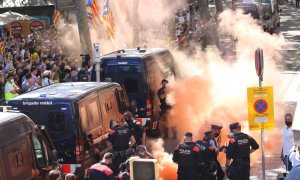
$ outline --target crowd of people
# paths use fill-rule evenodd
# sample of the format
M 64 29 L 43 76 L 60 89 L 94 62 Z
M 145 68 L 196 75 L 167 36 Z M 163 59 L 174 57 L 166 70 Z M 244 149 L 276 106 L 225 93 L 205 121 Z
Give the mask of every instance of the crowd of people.
M 80 80 L 79 75 L 91 73 L 87 62 L 83 62 L 80 70 L 77 62 L 70 59 L 68 51 L 61 42 L 61 35 L 63 34 L 52 26 L 49 29 L 41 31 L 32 30 L 32 34 L 28 35 L 28 37 L 23 36 L 17 37 L 10 36 L 10 33 L 3 33 L 1 37 L 0 64 L 0 104 L 4 103 L 12 98 L 17 96 L 22 93 L 31 91 L 40 87 L 49 85 L 54 83 L 65 82 L 72 82 Z

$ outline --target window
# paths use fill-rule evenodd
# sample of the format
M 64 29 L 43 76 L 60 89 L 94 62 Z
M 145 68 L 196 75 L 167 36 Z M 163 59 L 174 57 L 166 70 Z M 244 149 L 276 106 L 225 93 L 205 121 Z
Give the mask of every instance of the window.
M 49 131 L 57 133 L 64 133 L 65 131 L 65 116 L 63 112 L 50 112 L 48 115 L 48 123 Z
M 107 65 L 107 73 L 122 73 L 120 72 L 125 73 L 135 73 L 139 72 L 140 74 L 141 70 L 141 66 L 139 65 Z
M 124 81 L 124 85 L 127 92 L 128 93 L 137 93 L 138 91 L 138 79 L 136 78 L 126 78 Z
M 21 152 L 16 152 L 14 155 L 14 159 L 16 169 L 17 168 L 23 165 L 24 163 L 23 153 Z
M 89 117 L 89 125 L 91 129 L 93 129 L 98 126 L 100 125 L 99 115 L 97 101 L 95 101 L 93 102 L 89 104 L 88 103 L 87 110 Z
M 98 109 L 97 101 L 96 100 L 92 102 L 87 104 L 87 105 L 80 108 L 80 113 L 82 128 L 84 132 L 87 132 L 91 130 L 100 125 L 100 117 Z
M 123 114 L 126 109 L 126 103 L 123 90 L 119 90 L 115 89 L 116 99 L 117 97 L 117 102 L 119 110 L 119 112 Z
M 35 153 L 38 165 L 41 167 L 43 167 L 45 164 L 45 159 L 44 157 L 42 144 L 38 138 L 37 136 L 33 135 L 32 136 L 33 143 L 34 145 Z

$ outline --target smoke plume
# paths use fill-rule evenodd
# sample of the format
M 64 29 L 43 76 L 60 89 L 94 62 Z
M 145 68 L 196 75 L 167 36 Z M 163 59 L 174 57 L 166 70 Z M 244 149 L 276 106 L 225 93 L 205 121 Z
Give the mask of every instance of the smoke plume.
M 283 112 L 276 103 L 280 102 L 284 91 L 281 83 L 280 72 L 278 64 L 282 59 L 281 52 L 287 43 L 282 35 L 272 35 L 265 33 L 249 15 L 245 15 L 240 11 L 225 10 L 219 17 L 219 29 L 221 35 L 230 39 L 235 42 L 236 52 L 235 59 L 226 59 L 218 49 L 214 47 L 208 48 L 204 53 L 201 49 L 199 44 L 193 45 L 200 48 L 193 56 L 188 56 L 184 53 L 173 48 L 167 46 L 168 32 L 167 27 L 169 19 L 174 20 L 174 11 L 185 3 L 180 0 L 139 0 L 138 17 L 133 16 L 132 1 L 111 1 L 116 27 L 116 39 L 112 42 L 106 37 L 103 29 L 94 29 L 91 31 L 92 41 L 101 43 L 101 54 L 105 53 L 118 49 L 131 48 L 134 40 L 134 32 L 133 25 L 138 18 L 139 25 L 139 33 L 140 45 L 147 44 L 148 47 L 160 47 L 169 48 L 174 55 L 181 77 L 170 82 L 168 100 L 173 107 L 169 119 L 171 120 L 170 125 L 175 125 L 179 134 L 189 131 L 193 132 L 197 138 L 202 138 L 205 131 L 210 130 L 210 124 L 217 124 L 223 126 L 223 145 L 227 142 L 226 136 L 229 132 L 228 125 L 233 122 L 237 121 L 241 123 L 244 131 L 252 136 L 259 142 L 260 140 L 259 132 L 248 132 L 247 93 L 247 87 L 254 87 L 258 86 L 258 78 L 255 73 L 254 58 L 254 50 L 259 47 L 264 50 L 265 68 L 263 86 L 273 86 L 274 90 L 276 129 L 266 132 L 266 154 L 274 154 L 278 153 L 278 143 L 272 143 L 268 140 L 280 137 L 281 132 Z M 176 165 L 172 163 L 171 155 L 165 152 L 163 148 L 163 140 L 158 140 L 152 144 L 152 151 L 154 155 L 160 162 L 160 174 L 163 179 L 167 180 L 176 176 Z M 74 39 L 80 39 L 74 36 L 75 30 L 69 32 L 68 36 Z M 252 158 L 259 157 L 258 155 L 251 155 Z M 73 46 L 69 42 L 68 46 Z

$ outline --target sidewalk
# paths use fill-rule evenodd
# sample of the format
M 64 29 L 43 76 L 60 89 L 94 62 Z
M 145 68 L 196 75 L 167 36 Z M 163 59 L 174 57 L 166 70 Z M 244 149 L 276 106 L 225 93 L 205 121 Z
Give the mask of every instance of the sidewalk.
M 280 158 L 280 154 L 276 154 L 271 156 L 266 156 L 266 166 L 265 164 L 266 170 L 266 180 L 276 180 L 278 173 L 282 173 L 285 172 L 285 167 L 283 163 Z M 251 175 L 250 179 L 253 180 L 262 180 L 262 168 L 261 161 L 257 161 L 253 167 L 251 169 Z

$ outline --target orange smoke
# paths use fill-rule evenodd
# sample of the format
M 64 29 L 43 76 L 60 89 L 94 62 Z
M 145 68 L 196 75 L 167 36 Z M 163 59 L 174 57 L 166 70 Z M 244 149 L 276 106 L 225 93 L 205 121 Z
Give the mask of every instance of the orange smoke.
M 165 150 L 163 147 L 163 143 L 164 143 L 162 139 L 157 139 L 159 140 L 154 141 L 151 143 L 152 145 L 153 156 L 158 160 L 159 164 L 159 174 L 161 179 L 166 180 L 172 180 L 177 179 L 177 164 L 174 164 L 172 160 L 172 155 L 165 152 Z

